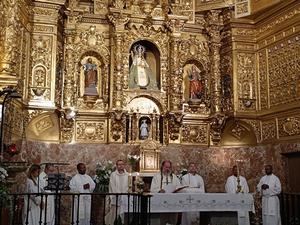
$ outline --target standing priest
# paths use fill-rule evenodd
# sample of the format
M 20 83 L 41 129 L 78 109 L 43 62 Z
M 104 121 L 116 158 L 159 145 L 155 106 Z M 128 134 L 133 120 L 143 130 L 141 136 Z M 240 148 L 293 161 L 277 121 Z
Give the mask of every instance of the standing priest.
M 180 182 L 176 175 L 172 173 L 172 165 L 171 161 L 167 160 L 166 160 L 162 162 L 162 163 L 160 172 L 154 175 L 152 180 L 150 189 L 152 193 L 170 193 L 175 192 L 176 188 L 180 187 Z M 175 225 L 177 221 L 177 213 L 162 213 L 160 216 L 160 224 L 163 225 L 170 224 Z
M 232 175 L 227 178 L 227 181 L 225 185 L 225 189 L 227 193 L 235 194 L 244 193 L 249 193 L 249 188 L 246 180 L 245 177 L 241 176 L 237 166 L 235 164 L 232 169 Z M 241 224 L 249 224 L 249 212 L 241 211 L 239 211 L 238 214 L 238 223 Z
M 190 163 L 188 173 L 182 177 L 182 184 L 183 186 L 187 186 L 187 188 L 183 189 L 183 192 L 192 193 L 205 193 L 205 190 L 203 178 L 199 175 L 197 173 L 196 164 L 194 163 Z M 182 213 L 182 216 L 181 225 L 188 225 L 195 224 L 195 223 L 199 224 L 198 219 L 200 222 L 200 213 L 198 212 L 184 212 L 186 213 Z
M 111 173 L 109 183 L 109 193 L 127 193 L 128 191 L 128 174 L 125 169 L 125 162 L 122 160 L 117 160 L 116 165 L 116 169 L 115 171 Z M 105 223 L 108 225 L 114 225 L 120 215 L 120 207 L 122 202 L 121 201 L 122 196 L 118 196 L 118 198 L 117 199 L 115 195 L 111 195 L 108 200 L 109 202 L 108 206 L 109 208 L 108 212 L 105 218 Z M 121 219 L 123 223 L 124 222 L 123 213 Z
M 86 168 L 85 164 L 81 163 L 80 162 L 77 166 L 78 173 L 73 177 L 72 178 L 70 182 L 70 186 L 71 192 L 77 193 L 81 193 L 79 200 L 79 205 L 77 198 L 75 198 L 74 203 L 74 217 L 72 222 L 80 225 L 90 225 L 91 221 L 90 222 L 91 212 L 91 195 L 88 193 L 92 193 L 95 187 L 95 183 L 94 182 L 90 176 L 86 174 Z M 78 219 L 78 223 L 77 223 L 77 219 Z M 83 195 L 86 194 L 88 195 Z
M 259 183 L 257 186 L 257 190 L 261 193 L 262 197 L 262 213 L 263 225 L 280 225 L 281 223 L 280 210 L 280 204 L 278 196 L 281 192 L 281 184 L 279 178 L 273 174 L 273 169 L 271 165 L 266 165 L 265 167 L 265 171 L 266 175 L 261 178 Z
M 48 175 L 51 174 L 55 174 L 56 170 L 56 169 L 53 164 L 46 163 L 45 166 L 44 171 L 40 173 L 39 178 L 39 184 L 42 191 L 47 194 L 43 197 L 48 199 L 43 201 L 46 203 L 45 208 L 42 213 L 43 218 L 46 212 L 46 221 L 43 221 L 42 225 L 43 224 L 50 225 L 54 225 L 55 221 L 55 196 L 50 194 L 52 193 L 52 191 L 47 189 L 48 185 Z

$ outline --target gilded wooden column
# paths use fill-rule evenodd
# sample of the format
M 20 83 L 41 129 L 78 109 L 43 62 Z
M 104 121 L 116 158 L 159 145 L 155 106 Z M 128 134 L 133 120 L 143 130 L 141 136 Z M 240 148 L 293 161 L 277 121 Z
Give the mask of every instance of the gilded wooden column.
M 180 36 L 181 35 L 177 33 L 176 32 L 172 38 L 171 45 L 171 67 L 170 65 L 171 71 L 171 77 L 172 77 L 169 82 L 170 84 L 170 110 L 177 110 L 182 106 L 180 106 L 181 101 L 182 77 L 181 71 L 179 67 L 178 56 L 178 46 L 180 41 L 178 36 Z
M 13 86 L 17 84 L 18 80 L 21 76 L 20 72 L 21 73 L 25 71 L 20 68 L 24 67 L 24 63 L 22 57 L 27 49 L 22 47 L 22 43 L 23 45 L 25 42 L 26 48 L 29 44 L 27 39 L 24 43 L 23 41 L 24 37 L 24 33 L 23 31 L 28 29 L 26 27 L 30 16 L 29 7 L 25 3 L 15 0 L 1 0 L 0 3 L 0 87 Z
M 116 33 L 115 36 L 115 60 L 114 79 L 114 86 L 116 87 L 113 102 L 113 106 L 116 108 L 120 108 L 122 100 L 121 101 L 122 95 L 122 56 L 121 51 L 122 37 L 122 33 Z
M 112 80 L 113 90 L 111 93 L 111 102 L 112 108 L 121 108 L 122 104 L 122 94 L 124 83 L 125 81 L 121 78 L 125 76 L 122 73 L 123 66 L 122 57 L 122 45 L 124 42 L 125 25 L 128 23 L 129 19 L 127 16 L 122 14 L 121 12 L 123 3 L 119 3 L 122 5 L 115 5 L 115 8 L 111 8 L 111 13 L 108 17 L 110 21 L 113 25 L 115 31 L 113 36 L 112 37 L 112 41 L 114 44 L 112 54 L 115 58 L 113 60 Z
M 222 112 L 221 99 L 221 78 L 220 59 L 221 37 L 220 33 L 221 29 L 221 21 L 219 17 L 220 10 L 211 10 L 209 14 L 208 15 L 208 20 L 209 26 L 208 31 L 210 36 L 211 46 L 210 44 L 211 54 L 211 83 L 212 91 L 211 89 L 212 97 L 212 113 L 218 113 Z
M 75 71 L 74 56 L 74 49 L 73 45 L 74 31 L 70 30 L 66 30 L 65 32 L 66 36 L 65 55 L 65 64 L 64 85 L 64 107 L 72 107 L 74 104 L 74 92 L 75 94 L 74 85 L 74 75 Z

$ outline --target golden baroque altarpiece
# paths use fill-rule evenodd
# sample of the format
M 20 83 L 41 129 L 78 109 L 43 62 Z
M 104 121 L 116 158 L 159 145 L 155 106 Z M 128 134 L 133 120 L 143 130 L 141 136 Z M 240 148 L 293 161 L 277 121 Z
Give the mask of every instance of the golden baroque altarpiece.
M 22 101 L 16 101 L 8 106 L 10 113 L 6 117 L 13 129 L 14 136 L 20 137 L 25 130 L 26 139 L 64 143 L 120 143 L 139 144 L 148 140 L 164 145 L 174 143 L 178 144 L 215 145 L 232 145 L 237 142 L 251 145 L 299 138 L 300 132 L 299 102 L 300 98 L 300 4 L 291 0 L 277 4 L 262 16 L 252 15 L 248 8 L 251 1 L 240 1 L 235 6 L 234 1 L 219 0 L 211 1 L 176 0 L 172 1 L 138 0 L 70 0 L 66 2 L 62 0 L 5 0 L 0 2 L 0 87 L 13 86 L 22 94 Z

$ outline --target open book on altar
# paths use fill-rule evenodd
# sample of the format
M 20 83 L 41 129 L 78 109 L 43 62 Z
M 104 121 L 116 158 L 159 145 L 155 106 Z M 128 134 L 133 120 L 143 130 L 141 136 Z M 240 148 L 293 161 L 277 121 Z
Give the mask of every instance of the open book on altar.
M 172 184 L 169 184 L 165 186 L 164 189 L 166 193 L 175 193 L 179 192 L 185 188 L 189 187 L 187 186 L 176 186 Z

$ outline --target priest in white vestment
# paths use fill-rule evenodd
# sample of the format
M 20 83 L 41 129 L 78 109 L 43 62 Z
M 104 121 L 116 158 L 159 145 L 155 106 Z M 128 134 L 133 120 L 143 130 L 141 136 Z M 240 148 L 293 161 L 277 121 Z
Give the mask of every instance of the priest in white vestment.
M 41 212 L 44 207 L 44 205 L 41 199 L 41 196 L 37 196 L 36 194 L 41 192 L 40 186 L 38 184 L 38 178 L 40 171 L 40 166 L 36 164 L 33 164 L 29 169 L 28 176 L 27 176 L 25 193 L 31 194 L 33 195 L 25 195 L 24 198 L 23 222 L 24 225 L 36 225 L 40 224 Z
M 273 169 L 271 165 L 266 165 L 265 167 L 265 171 L 266 175 L 261 178 L 259 183 L 257 186 L 257 190 L 261 193 L 262 197 L 262 213 L 263 225 L 280 225 L 281 223 L 280 210 L 280 204 L 278 196 L 281 192 L 281 183 L 278 177 L 273 174 Z
M 47 201 L 46 200 L 46 194 L 43 199 L 44 204 L 45 202 L 45 207 L 42 212 L 43 216 L 43 222 L 42 224 L 46 223 L 46 225 L 54 225 L 55 221 L 55 202 L 54 200 L 55 196 L 53 195 L 47 195 Z M 38 182 L 43 193 L 55 193 L 50 190 L 45 189 L 48 185 L 48 174 L 54 174 L 56 170 L 54 166 L 51 164 L 46 164 L 45 167 L 44 171 L 40 173 L 39 178 L 39 182 Z M 46 210 L 46 221 L 45 220 L 44 222 L 45 212 Z
M 196 164 L 194 163 L 190 163 L 188 173 L 182 177 L 181 184 L 184 186 L 188 186 L 182 190 L 182 192 L 191 193 L 205 193 L 205 190 L 203 178 L 199 175 L 197 173 Z M 199 224 L 200 220 L 200 212 L 186 212 L 182 213 L 181 225 Z
M 226 193 L 238 194 L 241 193 L 249 193 L 249 187 L 245 178 L 246 177 L 244 177 L 240 175 L 240 171 L 238 171 L 238 168 L 235 164 L 232 169 L 232 175 L 228 177 L 226 182 L 225 187 Z M 241 211 L 239 211 L 238 214 L 238 220 L 239 224 L 249 224 L 249 212 Z
M 95 184 L 91 177 L 90 176 L 86 174 L 86 168 L 85 164 L 81 163 L 80 162 L 77 166 L 78 173 L 74 176 L 72 178 L 70 182 L 70 186 L 71 192 L 76 193 L 92 193 L 95 188 Z M 79 199 L 75 198 L 74 203 L 74 216 L 73 221 L 76 225 L 77 224 L 77 220 L 79 221 L 78 225 L 90 225 L 91 209 L 91 195 L 80 195 L 79 202 L 79 211 L 78 208 L 78 200 Z
M 125 164 L 123 160 L 118 160 L 116 163 L 116 169 L 115 171 L 111 173 L 110 177 L 109 186 L 109 192 L 112 193 L 128 193 L 128 174 L 125 169 Z M 120 214 L 120 206 L 122 203 L 122 198 L 120 195 L 118 198 L 118 202 L 115 196 L 111 195 L 109 198 L 107 208 L 108 206 L 109 210 L 105 218 L 105 224 L 108 225 L 113 225 L 116 218 L 116 215 L 121 217 L 123 224 L 124 222 L 123 214 Z
M 164 162 L 163 160 L 161 167 L 161 171 L 153 176 L 150 189 L 151 193 L 170 193 L 174 192 L 177 188 L 181 187 L 180 181 L 179 180 L 176 175 L 172 173 L 172 165 L 171 161 L 167 160 L 165 160 Z M 160 217 L 160 224 L 163 225 L 169 224 L 172 225 L 176 225 L 177 219 L 177 213 L 162 213 Z

